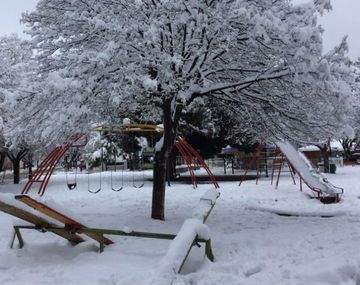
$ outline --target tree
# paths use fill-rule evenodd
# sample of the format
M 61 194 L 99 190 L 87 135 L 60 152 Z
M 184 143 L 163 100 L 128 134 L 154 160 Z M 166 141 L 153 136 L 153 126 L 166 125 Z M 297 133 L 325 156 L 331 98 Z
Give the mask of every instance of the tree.
M 339 140 L 343 147 L 344 151 L 344 158 L 349 159 L 352 151 L 357 147 L 360 141 L 360 118 L 359 114 L 360 110 L 359 98 L 360 94 L 360 59 L 353 63 L 354 69 L 355 78 L 355 82 L 352 87 L 352 98 L 353 96 L 352 104 L 352 111 L 348 114 L 347 118 L 348 120 L 343 132 Z
M 349 153 L 352 143 L 355 139 L 354 127 L 356 129 L 356 115 L 359 104 L 359 87 L 356 81 L 356 70 L 354 65 L 346 55 L 348 51 L 347 37 L 344 37 L 340 44 L 326 54 L 324 57 L 329 63 L 329 73 L 332 79 L 329 83 L 328 103 L 332 106 L 333 110 L 330 114 L 333 118 L 332 119 L 331 129 L 327 132 L 328 138 L 326 141 L 326 134 L 322 136 L 323 140 L 316 144 L 320 150 L 324 163 L 324 172 L 328 174 L 329 170 L 329 157 L 331 154 L 331 139 L 339 139 L 342 143 L 344 150 L 345 158 Z
M 158 145 L 155 156 L 152 213 L 152 218 L 164 220 L 165 204 L 166 163 L 173 149 L 178 128 L 183 117 L 193 105 L 212 102 L 212 106 L 219 106 L 232 112 L 242 124 L 244 130 L 259 137 L 299 139 L 305 137 L 315 137 L 319 129 L 325 130 L 329 126 L 322 114 L 333 112 L 326 101 L 332 76 L 328 71 L 329 62 L 322 57 L 321 27 L 317 25 L 316 13 L 329 8 L 329 1 L 315 1 L 313 5 L 293 6 L 289 1 L 237 0 L 176 0 L 172 1 L 158 0 L 103 0 L 97 1 L 39 0 L 36 11 L 24 15 L 23 20 L 30 28 L 29 33 L 42 69 L 42 78 L 46 79 L 51 90 L 47 95 L 37 95 L 32 98 L 32 114 L 36 119 L 40 136 L 57 138 L 68 130 L 73 131 L 75 122 L 78 129 L 97 121 L 106 122 L 111 120 L 109 114 L 127 117 L 131 114 L 138 114 L 138 120 L 161 120 L 164 126 L 164 134 Z M 36 107 L 39 101 L 51 109 L 51 114 Z
M 28 88 L 29 84 L 30 78 L 34 78 L 34 69 L 36 65 L 32 59 L 32 51 L 29 44 L 25 41 L 23 41 L 16 35 L 0 37 L 0 108 L 1 112 L 0 125 L 0 130 L 2 134 L 0 149 L 6 154 L 13 164 L 14 176 L 14 183 L 17 184 L 20 180 L 20 161 L 28 154 L 29 146 L 28 140 L 31 138 L 31 134 L 27 133 L 26 127 L 20 132 L 13 136 L 14 123 L 20 116 L 17 103 L 20 96 L 24 98 L 31 96 L 34 93 Z

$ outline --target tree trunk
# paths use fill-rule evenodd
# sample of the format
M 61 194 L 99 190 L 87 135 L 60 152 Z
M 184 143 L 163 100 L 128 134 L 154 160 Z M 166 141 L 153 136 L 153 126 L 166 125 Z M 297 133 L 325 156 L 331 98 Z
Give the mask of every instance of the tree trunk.
M 12 161 L 13 165 L 13 169 L 14 173 L 13 174 L 14 184 L 19 184 L 20 180 L 20 161 L 22 160 L 17 158 Z
M 176 134 L 175 127 L 172 119 L 171 112 L 171 101 L 164 101 L 163 110 L 163 121 L 164 127 L 163 142 L 162 146 L 160 150 L 156 151 L 154 159 L 153 180 L 153 189 L 152 206 L 152 210 L 151 217 L 154 219 L 165 220 L 165 200 L 166 180 L 167 162 L 169 158 L 173 148 L 175 144 Z
M 29 161 L 27 166 L 28 168 L 28 179 L 30 180 L 31 179 L 33 174 L 32 168 L 33 164 L 32 166 L 32 161 Z
M 167 163 L 168 168 L 169 168 L 167 172 L 168 174 L 168 178 L 170 181 L 174 181 L 176 178 L 176 152 L 174 147 L 173 149 L 168 160 L 168 165 Z
M 13 165 L 13 174 L 14 184 L 19 184 L 20 180 L 20 163 L 21 161 L 25 156 L 28 152 L 28 149 L 26 148 L 22 148 L 17 153 L 15 152 L 9 151 L 8 150 L 6 154 L 11 161 Z
M 5 161 L 6 154 L 5 152 L 0 152 L 0 171 L 1 173 L 4 169 L 3 170 Z
M 155 152 L 154 164 L 153 175 L 153 187 L 152 208 L 151 218 L 156 219 L 165 220 L 165 200 L 166 178 L 166 161 L 165 154 L 162 150 L 161 152 Z
M 324 166 L 324 173 L 329 173 L 329 155 L 328 146 L 329 145 L 325 144 L 317 147 L 321 148 L 320 149 L 321 156 L 323 160 Z

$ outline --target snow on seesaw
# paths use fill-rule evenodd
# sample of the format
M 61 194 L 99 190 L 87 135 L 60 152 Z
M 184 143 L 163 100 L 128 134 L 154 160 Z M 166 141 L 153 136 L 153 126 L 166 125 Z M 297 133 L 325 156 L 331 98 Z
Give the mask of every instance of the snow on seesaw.
M 360 166 L 348 166 L 337 170 L 337 174 L 327 176 L 332 183 L 345 189 L 342 201 L 338 204 L 324 205 L 309 197 L 309 190 L 300 193 L 298 185 L 293 185 L 290 177 L 282 176 L 278 190 L 271 185 L 269 179 L 262 178 L 257 186 L 255 181 L 245 181 L 239 188 L 237 182 L 221 182 L 221 194 L 206 224 L 209 228 L 215 259 L 214 264 L 204 257 L 204 250 L 194 247 L 181 272 L 172 284 L 231 284 L 360 284 L 359 268 L 360 228 L 360 185 L 356 182 L 360 173 Z M 12 234 L 12 223 L 25 224 L 0 211 L 0 284 L 138 284 L 149 284 L 162 259 L 166 254 L 171 241 L 130 237 L 108 236 L 116 243 L 106 247 L 102 254 L 98 254 L 98 244 L 90 239 L 73 247 L 64 240 L 51 233 L 43 233 L 32 230 L 21 230 L 26 246 L 21 249 L 8 247 Z M 148 180 L 142 188 L 133 187 L 133 173 L 124 172 L 124 189 L 119 192 L 111 191 L 110 173 L 103 173 L 101 177 L 101 191 L 97 194 L 88 193 L 88 187 L 97 189 L 100 185 L 100 174 L 77 174 L 77 189 L 69 191 L 66 185 L 66 176 L 60 172 L 54 175 L 45 194 L 46 198 L 54 201 L 86 225 L 91 227 L 176 234 L 206 191 L 212 187 L 208 184 L 202 184 L 195 191 L 190 185 L 174 183 L 166 191 L 166 221 L 157 221 L 150 218 L 152 184 Z M 19 194 L 23 185 L 0 185 L 1 193 Z M 113 174 L 113 186 L 122 185 L 121 172 Z M 140 173 L 136 173 L 134 181 L 141 184 L 142 177 Z M 150 177 L 152 173 L 146 173 L 145 177 Z

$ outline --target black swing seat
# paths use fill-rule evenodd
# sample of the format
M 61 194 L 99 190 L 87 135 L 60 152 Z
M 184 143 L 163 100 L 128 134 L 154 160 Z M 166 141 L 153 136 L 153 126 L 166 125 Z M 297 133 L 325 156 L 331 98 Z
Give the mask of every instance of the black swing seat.
M 77 187 L 77 183 L 68 183 L 67 185 L 69 190 L 73 190 Z
M 112 187 L 111 190 L 117 192 L 121 191 L 124 187 L 121 187 L 117 189 Z
M 138 188 L 138 189 L 143 187 L 144 185 L 144 183 L 142 183 L 142 184 L 138 186 L 134 184 L 133 185 L 134 188 Z

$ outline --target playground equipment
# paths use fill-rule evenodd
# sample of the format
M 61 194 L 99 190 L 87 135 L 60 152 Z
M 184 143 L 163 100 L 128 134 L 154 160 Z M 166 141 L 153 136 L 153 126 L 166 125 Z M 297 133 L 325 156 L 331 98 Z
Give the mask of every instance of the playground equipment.
M 61 146 L 59 146 L 53 149 L 41 163 L 34 173 L 32 177 L 28 181 L 24 187 L 21 193 L 23 194 L 27 194 L 35 182 L 36 183 L 41 183 L 38 189 L 38 193 L 41 197 L 45 191 L 51 176 L 53 173 L 57 164 L 64 154 L 71 148 L 77 148 L 84 147 L 87 143 L 87 138 L 83 135 L 74 135 L 70 138 L 70 142 L 66 142 Z M 81 139 L 85 139 L 83 143 L 78 143 Z
M 99 193 L 102 189 L 102 177 L 103 159 L 103 146 L 101 147 L 100 164 L 99 181 L 99 187 L 94 189 L 94 190 L 91 189 L 90 180 L 90 171 L 88 171 L 87 179 L 88 185 L 88 192 L 94 194 L 95 194 Z
M 46 156 L 22 190 L 21 194 L 28 194 L 30 190 L 35 183 L 40 183 L 37 193 L 42 197 L 44 194 L 50 178 L 53 173 L 58 162 L 69 149 L 84 147 L 87 143 L 87 138 L 83 135 L 73 135 L 70 139 L 61 146 L 56 147 Z M 204 168 L 215 188 L 220 188 L 214 176 L 209 168 L 199 154 L 182 138 L 178 134 L 175 145 L 179 152 L 183 157 L 191 177 L 192 183 L 195 189 L 197 186 L 197 182 L 194 170 L 194 166 Z M 156 125 L 132 124 L 127 124 L 120 128 L 108 128 L 100 125 L 93 130 L 103 132 L 105 131 L 110 132 L 156 132 L 160 133 L 163 132 L 163 128 Z M 101 171 L 99 175 L 100 179 L 100 187 L 95 190 L 90 190 L 89 177 L 88 175 L 88 191 L 95 194 L 101 191 L 102 182 Z M 144 172 L 141 184 L 139 186 L 135 182 L 135 177 L 133 174 L 133 185 L 135 188 L 139 188 L 143 187 L 144 181 Z M 74 183 L 67 183 L 69 188 L 76 188 L 76 182 Z M 83 138 L 84 142 L 79 143 Z
M 275 172 L 277 167 L 276 189 L 278 187 L 283 165 L 285 163 L 289 170 L 293 183 L 296 184 L 294 174 L 297 173 L 300 178 L 300 189 L 302 192 L 302 182 L 304 182 L 315 195 L 315 197 L 324 203 L 330 203 L 339 202 L 343 193 L 343 189 L 333 185 L 321 174 L 315 169 L 311 165 L 304 155 L 299 152 L 287 141 L 276 141 L 274 147 L 267 158 L 268 161 L 272 160 L 271 180 L 271 184 L 273 184 Z M 258 182 L 259 176 L 259 158 L 264 148 L 265 144 L 261 143 L 258 147 L 256 152 L 252 159 L 246 168 L 245 173 L 241 176 L 239 186 L 242 184 L 249 169 L 256 163 L 257 174 L 256 183 Z
M 99 175 L 99 187 L 94 189 L 94 190 L 91 189 L 90 180 L 90 173 L 88 173 L 88 180 L 87 178 L 88 186 L 88 192 L 93 193 L 91 194 L 96 194 L 100 192 L 102 189 L 102 174 L 100 170 Z
M 84 241 L 83 235 L 99 243 L 100 252 L 103 251 L 106 245 L 110 245 L 114 242 L 104 235 L 111 235 L 126 236 L 172 240 L 179 252 L 175 261 L 173 271 L 180 272 L 193 246 L 200 247 L 200 243 L 205 243 L 205 253 L 211 262 L 214 260 L 211 244 L 210 236 L 204 224 L 213 208 L 220 193 L 215 189 L 211 189 L 202 197 L 198 206 L 195 210 L 192 219 L 186 220 L 179 234 L 168 234 L 96 228 L 89 228 L 63 212 L 56 209 L 61 207 L 51 207 L 45 202 L 40 202 L 26 195 L 35 183 L 39 183 L 37 194 L 44 195 L 47 186 L 50 178 L 57 164 L 66 151 L 73 147 L 83 147 L 87 142 L 86 138 L 82 135 L 71 136 L 69 141 L 60 146 L 56 147 L 43 161 L 35 172 L 33 176 L 27 183 L 22 191 L 22 194 L 15 196 L 16 201 L 11 201 L 0 194 L 0 210 L 25 221 L 33 225 L 15 225 L 11 247 L 13 247 L 17 237 L 21 249 L 25 244 L 20 230 L 27 229 L 37 230 L 43 233 L 47 232 L 51 232 L 69 241 L 74 245 Z M 185 156 L 188 163 L 189 170 L 192 170 L 192 164 L 191 159 L 195 158 L 197 165 L 206 166 L 208 173 L 212 174 L 202 159 L 192 147 L 185 141 L 181 138 L 177 137 L 176 145 Z M 20 202 L 42 214 L 38 215 L 24 209 Z M 219 187 L 214 177 L 212 181 L 216 189 Z M 179 248 L 175 245 L 187 242 Z M 79 143 L 82 138 L 85 138 L 85 142 Z M 100 175 L 100 187 L 98 193 L 101 189 L 101 172 Z M 172 255 L 171 248 L 168 254 Z M 186 241 L 181 237 L 186 236 Z M 58 221 L 56 223 L 52 222 L 54 220 Z M 199 225 L 203 225 L 202 229 Z
M 176 135 L 176 141 L 175 146 L 183 158 L 186 164 L 188 170 L 190 174 L 193 187 L 196 188 L 197 186 L 197 182 L 194 170 L 195 167 L 199 167 L 205 169 L 206 172 L 215 188 L 219 188 L 218 184 L 215 177 L 211 171 L 202 158 L 192 146 L 188 143 L 179 135 Z M 157 125 L 145 124 L 126 124 L 121 127 L 109 128 L 111 127 L 99 126 L 94 129 L 101 132 L 118 133 L 131 133 L 142 132 L 163 133 L 163 127 Z
M 323 203 L 328 203 L 339 202 L 344 191 L 344 189 L 333 185 L 319 172 L 316 169 L 312 168 L 311 164 L 304 155 L 299 153 L 288 141 L 277 141 L 276 144 L 291 164 L 293 168 L 300 177 L 300 189 L 302 192 L 302 181 L 314 192 L 316 197 Z
M 121 191 L 124 187 L 124 164 L 123 164 L 121 176 L 121 186 L 117 188 L 113 185 L 113 171 L 111 168 L 110 177 L 111 190 L 117 192 Z M 114 167 L 115 167 L 114 171 L 115 173 L 117 169 L 116 168 L 116 156 L 114 153 Z
M 267 163 L 271 162 L 271 184 L 273 184 L 275 172 L 277 167 L 278 172 L 277 176 L 276 187 L 277 188 L 279 183 L 280 175 L 282 171 L 282 167 L 283 163 L 286 163 L 290 174 L 295 185 L 295 180 L 293 170 L 290 163 L 277 146 L 269 149 L 265 143 L 260 143 L 257 148 L 255 154 L 251 157 L 250 161 L 246 165 L 245 170 L 243 174 L 240 178 L 239 187 L 246 178 L 249 170 L 255 167 L 256 169 L 256 183 L 257 185 L 259 180 L 262 168 L 265 168 L 266 177 L 268 177 L 269 168 Z
M 112 235 L 147 238 L 174 240 L 174 243 L 184 242 L 184 239 L 179 236 L 189 235 L 190 243 L 186 240 L 185 250 L 188 246 L 188 251 L 182 251 L 178 254 L 182 259 L 176 259 L 176 273 L 180 271 L 193 246 L 199 246 L 199 243 L 205 243 L 205 253 L 211 262 L 214 260 L 211 245 L 211 241 L 209 236 L 202 237 L 202 234 L 197 232 L 201 223 L 205 223 L 213 208 L 219 195 L 217 190 L 211 189 L 201 198 L 199 203 L 193 213 L 193 217 L 189 221 L 196 219 L 196 223 L 190 223 L 186 221 L 180 231 L 177 235 L 173 234 L 157 233 L 119 230 L 110 229 L 90 228 L 79 222 L 75 219 L 44 203 L 36 200 L 26 195 L 19 195 L 15 196 L 15 200 L 11 200 L 9 195 L 0 195 L 0 210 L 8 214 L 18 218 L 33 225 L 14 225 L 14 233 L 11 244 L 12 248 L 17 237 L 20 248 L 24 247 L 25 243 L 20 230 L 25 229 L 30 229 L 39 231 L 43 233 L 51 232 L 69 241 L 73 246 L 84 241 L 83 235 L 99 243 L 99 249 L 102 253 L 106 245 L 110 245 L 115 243 L 104 235 Z M 40 213 L 41 216 L 32 213 L 24 209 L 20 202 Z M 47 219 L 48 217 L 62 224 L 63 226 L 54 223 Z
M 64 161 L 65 172 L 66 176 L 66 180 L 67 186 L 69 190 L 75 190 L 77 187 L 77 170 L 78 152 L 78 148 L 76 148 L 74 153 L 70 154 L 65 156 Z M 69 173 L 73 168 L 75 172 L 72 176 L 73 176 L 72 182 L 69 178 L 70 174 Z
M 145 183 L 145 176 L 143 168 L 143 161 L 141 157 L 137 158 L 133 158 L 132 161 L 133 167 L 136 163 L 138 166 L 139 170 L 141 173 L 141 180 L 139 184 L 136 183 L 135 174 L 135 168 L 133 169 L 132 174 L 132 185 L 134 188 L 138 188 L 138 189 L 143 187 Z
M 68 173 L 68 171 L 66 171 L 66 179 L 67 185 L 69 190 L 75 190 L 77 187 L 77 168 L 75 168 L 74 180 L 73 182 L 69 182 Z

